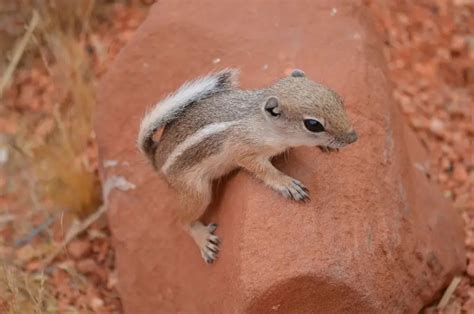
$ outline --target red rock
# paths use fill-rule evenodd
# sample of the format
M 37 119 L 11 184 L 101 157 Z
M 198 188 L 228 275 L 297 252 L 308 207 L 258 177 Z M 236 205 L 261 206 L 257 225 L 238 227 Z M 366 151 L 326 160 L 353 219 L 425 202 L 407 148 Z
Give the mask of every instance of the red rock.
M 447 170 L 451 168 L 451 163 L 448 158 L 444 157 L 441 160 L 441 167 L 443 170 Z
M 465 312 L 466 313 L 474 313 L 474 297 L 469 298 L 464 304 L 462 308 Z
M 449 314 L 461 314 L 462 304 L 461 306 L 461 301 L 456 299 L 447 304 L 447 305 L 443 310 L 444 313 Z
M 467 272 L 469 276 L 474 277 L 474 262 L 469 262 L 469 264 L 467 268 Z
M 103 183 L 112 175 L 121 175 L 138 188 L 128 191 L 113 191 L 109 198 L 108 217 L 114 238 L 119 280 L 117 287 L 122 297 L 125 312 L 132 313 L 228 313 L 265 313 L 273 310 L 283 313 L 335 313 L 356 311 L 366 313 L 418 312 L 437 298 L 455 274 L 462 273 L 465 259 L 462 225 L 456 213 L 440 195 L 440 191 L 412 165 L 428 160 L 428 156 L 411 132 L 404 128 L 398 111 L 391 100 L 381 49 L 365 8 L 354 1 L 309 0 L 272 2 L 266 1 L 249 1 L 242 5 L 207 0 L 184 5 L 171 1 L 159 1 L 152 8 L 147 19 L 117 58 L 101 84 L 95 125 L 102 160 L 120 160 L 134 166 L 100 169 Z M 300 67 L 314 80 L 324 82 L 344 96 L 350 117 L 361 136 L 358 142 L 334 156 L 323 156 L 313 148 L 293 149 L 288 159 L 277 159 L 276 166 L 306 183 L 312 192 L 313 200 L 305 206 L 286 201 L 241 170 L 223 181 L 205 220 L 219 223 L 218 235 L 223 239 L 219 260 L 212 266 L 205 265 L 190 238 L 174 223 L 178 197 L 143 160 L 134 145 L 139 121 L 148 106 L 175 89 L 186 80 L 225 66 L 239 66 L 242 70 L 242 87 L 259 89 L 278 79 L 287 67 Z M 216 66 L 211 62 L 217 57 L 222 61 Z M 331 17 L 331 8 L 337 8 L 337 14 Z
M 67 251 L 70 256 L 75 259 L 80 259 L 85 256 L 90 252 L 91 246 L 90 242 L 87 240 L 74 240 L 68 245 L 68 249 Z
M 41 265 L 41 261 L 37 260 L 29 262 L 28 262 L 25 267 L 26 270 L 30 272 L 32 272 L 36 271 L 41 268 L 42 264 Z
M 396 101 L 398 101 L 401 107 L 403 113 L 408 114 L 412 114 L 416 112 L 416 110 L 414 102 L 412 97 L 404 93 L 398 92 L 394 92 L 393 95 Z
M 22 109 L 26 109 L 31 108 L 32 103 L 35 101 L 36 97 L 37 89 L 35 85 L 33 84 L 24 84 L 21 89 L 21 93 L 19 98 L 17 102 L 17 106 Z M 32 108 L 35 109 L 37 108 Z
M 463 209 L 468 207 L 470 202 L 469 200 L 469 196 L 466 192 L 462 193 L 463 192 L 458 192 L 455 194 L 459 195 L 456 197 L 455 203 L 453 204 L 454 208 L 459 209 Z
M 108 278 L 107 270 L 103 267 L 99 266 L 95 260 L 91 258 L 87 258 L 76 262 L 76 266 L 77 270 L 84 274 L 93 275 L 93 280 L 97 283 L 101 282 L 106 283 Z
M 426 119 L 422 118 L 418 116 L 415 116 L 411 118 L 410 121 L 413 128 L 418 130 L 425 129 L 427 126 Z
M 465 242 L 465 243 L 467 247 L 472 249 L 473 247 L 474 249 L 474 237 L 472 236 L 468 237 L 470 236 L 466 237 Z
M 454 169 L 453 174 L 453 178 L 457 181 L 461 183 L 463 183 L 467 181 L 469 176 L 466 169 L 463 165 L 459 164 L 457 164 Z
M 89 301 L 89 304 L 93 311 L 96 312 L 100 310 L 104 305 L 104 301 L 102 299 L 95 297 Z
M 438 181 L 442 183 L 443 183 L 447 182 L 449 178 L 447 174 L 443 173 L 439 173 L 441 174 L 438 174 Z
M 84 259 L 77 262 L 76 265 L 77 270 L 85 274 L 94 273 L 96 273 L 98 269 L 98 266 L 95 261 L 91 258 L 86 258 L 88 259 Z
M 115 288 L 118 282 L 118 277 L 116 272 L 115 271 L 108 274 L 107 285 L 107 289 L 111 290 L 111 289 Z
M 469 298 L 474 299 L 474 287 L 470 286 L 472 287 L 469 287 L 467 294 Z
M 0 132 L 2 133 L 13 134 L 17 131 L 18 123 L 16 120 L 17 119 L 10 119 L 12 118 L 7 119 L 2 117 L 0 117 Z
M 452 37 L 450 46 L 453 51 L 460 51 L 465 48 L 467 42 L 464 37 L 459 35 L 456 35 Z

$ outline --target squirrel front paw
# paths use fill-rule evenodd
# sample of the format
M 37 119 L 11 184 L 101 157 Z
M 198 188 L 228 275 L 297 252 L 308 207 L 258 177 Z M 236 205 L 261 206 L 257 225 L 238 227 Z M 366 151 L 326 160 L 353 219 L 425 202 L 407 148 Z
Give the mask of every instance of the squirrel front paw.
M 194 223 L 189 230 L 190 234 L 193 238 L 200 250 L 201 255 L 205 262 L 209 264 L 214 262 L 217 258 L 219 250 L 219 245 L 220 241 L 218 237 L 214 234 L 218 224 L 213 224 L 205 225 L 198 221 L 199 222 Z
M 207 233 L 206 238 L 201 245 L 200 249 L 201 251 L 201 255 L 205 262 L 209 264 L 214 262 L 217 258 L 218 252 L 219 252 L 219 248 L 218 246 L 220 242 L 219 238 L 214 234 L 215 231 L 217 227 L 217 224 L 211 224 L 207 226 L 208 230 L 208 235 Z
M 309 194 L 309 190 L 299 181 L 293 178 L 289 177 L 288 177 L 286 182 L 280 185 L 276 188 L 277 191 L 285 197 L 292 200 L 299 201 L 306 201 L 310 200 Z

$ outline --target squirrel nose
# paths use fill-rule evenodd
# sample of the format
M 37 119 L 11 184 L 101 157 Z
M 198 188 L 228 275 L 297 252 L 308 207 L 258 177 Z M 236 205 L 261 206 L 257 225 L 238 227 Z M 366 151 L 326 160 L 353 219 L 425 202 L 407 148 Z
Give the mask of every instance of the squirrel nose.
M 349 144 L 353 143 L 354 142 L 358 139 L 358 135 L 357 134 L 354 130 L 346 134 L 345 139 L 346 139 L 345 141 Z

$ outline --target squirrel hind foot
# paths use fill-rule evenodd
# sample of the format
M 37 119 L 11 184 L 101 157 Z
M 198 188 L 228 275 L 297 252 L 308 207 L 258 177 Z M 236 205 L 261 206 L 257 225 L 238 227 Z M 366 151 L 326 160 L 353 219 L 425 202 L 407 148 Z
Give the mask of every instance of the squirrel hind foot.
M 206 263 L 211 264 L 217 259 L 219 250 L 219 244 L 220 242 L 219 237 L 214 234 L 218 224 L 213 224 L 205 225 L 198 221 L 193 223 L 189 231 L 190 234 L 194 240 L 200 250 L 202 257 Z

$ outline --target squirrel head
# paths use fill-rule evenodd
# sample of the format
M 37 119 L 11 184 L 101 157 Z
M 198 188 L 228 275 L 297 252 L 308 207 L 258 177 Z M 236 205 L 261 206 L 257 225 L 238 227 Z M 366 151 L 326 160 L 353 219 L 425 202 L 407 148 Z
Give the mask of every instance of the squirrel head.
M 343 102 L 340 96 L 330 89 L 307 78 L 302 70 L 294 70 L 290 76 L 282 79 L 269 88 L 269 95 L 262 106 L 263 113 L 270 124 L 274 128 L 288 140 L 290 146 L 326 146 L 332 148 L 340 148 L 356 141 L 358 136 L 353 129 L 347 117 Z

